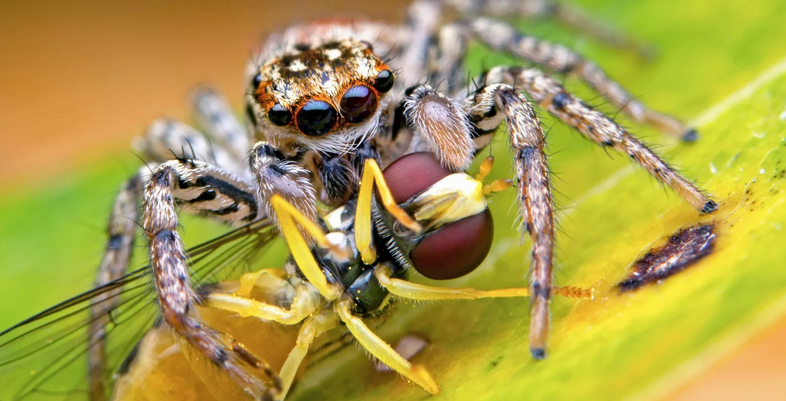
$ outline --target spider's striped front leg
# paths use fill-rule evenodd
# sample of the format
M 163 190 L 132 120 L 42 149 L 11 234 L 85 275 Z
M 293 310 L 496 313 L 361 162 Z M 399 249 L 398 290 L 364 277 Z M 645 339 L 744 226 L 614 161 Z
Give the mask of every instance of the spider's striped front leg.
M 279 379 L 264 363 L 252 357 L 250 353 L 227 336 L 210 328 L 192 313 L 192 309 L 199 300 L 191 284 L 186 252 L 178 231 L 178 218 L 175 204 L 181 203 L 205 213 L 236 221 L 254 219 L 257 208 L 253 196 L 243 183 L 233 180 L 232 176 L 198 161 L 177 160 L 163 163 L 152 173 L 144 193 L 143 228 L 150 242 L 150 254 L 159 302 L 164 320 L 184 339 L 209 360 L 224 371 L 247 392 L 257 399 L 271 399 L 281 391 Z M 272 384 L 272 388 L 250 372 L 256 369 L 266 375 Z

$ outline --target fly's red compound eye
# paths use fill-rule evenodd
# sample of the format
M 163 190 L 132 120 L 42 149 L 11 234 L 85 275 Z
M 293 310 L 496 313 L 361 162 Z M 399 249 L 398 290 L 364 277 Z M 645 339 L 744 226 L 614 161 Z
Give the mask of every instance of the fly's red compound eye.
M 425 234 L 410 252 L 410 258 L 416 270 L 427 278 L 439 280 L 453 279 L 466 275 L 479 266 L 489 252 L 493 239 L 493 219 L 487 208 L 484 212 L 450 223 Z M 385 169 L 384 176 L 396 202 L 400 204 L 419 194 L 451 173 L 447 170 L 429 153 L 415 153 L 400 158 Z
M 416 270 L 427 278 L 438 280 L 444 280 L 458 278 L 470 273 L 480 265 L 490 250 L 493 238 L 493 220 L 490 212 L 487 208 L 481 213 L 448 224 L 425 236 L 423 240 L 415 246 L 410 255 L 413 264 Z

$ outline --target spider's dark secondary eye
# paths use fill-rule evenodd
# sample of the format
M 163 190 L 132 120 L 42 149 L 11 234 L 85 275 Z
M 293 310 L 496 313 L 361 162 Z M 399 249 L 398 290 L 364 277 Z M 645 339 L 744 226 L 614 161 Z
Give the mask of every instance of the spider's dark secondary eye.
M 305 104 L 297 114 L 297 125 L 300 131 L 309 136 L 321 136 L 331 131 L 335 124 L 337 117 L 336 111 L 327 103 L 323 101 L 313 100 Z
M 372 90 L 365 86 L 360 85 L 352 87 L 345 93 L 340 102 L 341 110 L 346 120 L 351 123 L 357 123 L 364 120 L 375 112 L 377 105 L 377 100 L 376 95 Z
M 276 103 L 268 112 L 268 118 L 270 122 L 276 125 L 282 126 L 287 125 L 291 121 L 292 117 L 292 113 L 286 108 L 280 104 Z
M 392 88 L 395 81 L 394 77 L 391 71 L 387 70 L 382 70 L 376 77 L 374 85 L 375 89 L 381 93 L 387 92 Z
M 415 269 L 427 278 L 439 280 L 452 279 L 466 275 L 479 266 L 490 250 L 493 240 L 493 219 L 487 208 L 484 212 L 453 222 L 426 234 L 422 240 L 414 246 L 409 255 Z M 400 204 L 419 194 L 438 181 L 451 174 L 429 153 L 413 153 L 400 158 L 385 169 L 384 175 L 395 201 Z
M 260 85 L 262 80 L 262 75 L 259 73 L 253 77 L 252 84 L 255 89 L 259 88 Z

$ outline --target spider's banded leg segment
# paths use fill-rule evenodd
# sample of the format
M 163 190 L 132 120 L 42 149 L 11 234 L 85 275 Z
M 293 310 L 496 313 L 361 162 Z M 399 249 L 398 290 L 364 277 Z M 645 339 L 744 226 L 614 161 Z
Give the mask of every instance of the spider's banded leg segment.
M 500 86 L 494 95 L 495 101 L 503 111 L 507 122 L 510 144 L 514 151 L 514 159 L 518 184 L 520 208 L 527 211 L 521 214 L 529 220 L 527 226 L 533 242 L 530 288 L 532 297 L 530 333 L 530 353 L 537 359 L 544 359 L 549 321 L 549 303 L 552 290 L 552 279 L 554 240 L 554 219 L 551 187 L 544 149 L 544 135 L 538 119 L 533 109 L 524 96 L 511 87 Z
M 273 194 L 271 204 L 279 223 L 279 228 L 285 239 L 288 247 L 298 267 L 308 280 L 319 292 L 325 298 L 330 301 L 337 299 L 341 292 L 341 288 L 337 285 L 328 282 L 325 275 L 313 254 L 306 236 L 301 232 L 300 228 L 323 249 L 331 248 L 335 251 L 342 252 L 329 242 L 321 228 L 278 194 Z
M 478 18 L 465 23 L 465 28 L 481 41 L 494 49 L 512 54 L 543 66 L 553 71 L 568 75 L 577 75 L 634 121 L 651 125 L 666 133 L 688 142 L 697 140 L 698 135 L 695 130 L 686 128 L 683 123 L 671 116 L 648 108 L 632 96 L 615 81 L 608 77 L 600 67 L 563 46 L 543 41 L 531 36 L 523 35 L 510 25 L 504 22 L 488 18 Z
M 107 228 L 108 240 L 95 282 L 97 288 L 120 278 L 125 274 L 130 263 L 138 219 L 138 210 L 142 192 L 141 174 L 136 174 L 124 183 L 115 199 Z M 90 401 L 100 401 L 106 398 L 104 383 L 106 371 L 106 326 L 111 320 L 110 314 L 119 301 L 120 288 L 101 295 L 93 300 L 90 309 L 90 317 L 88 329 L 88 379 L 90 387 Z
M 391 294 L 403 298 L 420 301 L 449 300 L 468 300 L 488 298 L 530 297 L 530 288 L 510 288 L 494 290 L 481 290 L 473 288 L 457 288 L 437 287 L 419 284 L 400 279 L 392 278 L 389 268 L 382 266 L 373 271 L 381 286 L 388 290 Z M 552 287 L 552 294 L 573 298 L 586 299 L 590 300 L 594 299 L 594 289 L 588 289 L 573 287 Z
M 371 246 L 372 238 L 371 224 L 372 226 L 371 209 L 374 194 L 373 189 L 376 184 L 382 206 L 404 226 L 418 234 L 423 228 L 403 210 L 396 203 L 384 178 L 383 173 L 374 159 L 366 159 L 363 170 L 363 174 L 358 194 L 355 223 L 355 238 L 356 246 L 364 263 L 371 265 L 377 259 Z
M 334 309 L 339 316 L 341 320 L 359 343 L 372 355 L 380 361 L 421 387 L 429 393 L 433 395 L 439 393 L 439 388 L 429 373 L 424 367 L 412 364 L 400 355 L 388 344 L 371 331 L 371 330 L 361 319 L 353 314 L 351 309 L 353 301 L 349 299 L 344 299 L 334 304 Z
M 314 316 L 307 318 L 301 327 L 294 347 L 283 364 L 280 374 L 282 386 L 282 390 L 278 400 L 284 400 L 294 380 L 296 374 L 299 368 L 307 354 L 314 339 L 337 326 L 338 322 L 336 314 L 332 311 L 328 310 Z
M 258 399 L 270 399 L 278 393 L 279 389 L 274 387 L 279 382 L 271 371 L 262 371 L 271 378 L 274 388 L 270 387 L 249 372 L 248 352 L 235 352 L 236 346 L 233 340 L 205 325 L 199 318 L 192 315 L 191 310 L 198 301 L 198 297 L 191 285 L 186 252 L 182 241 L 177 230 L 178 219 L 175 207 L 177 188 L 183 187 L 178 183 L 188 179 L 189 175 L 201 171 L 185 169 L 179 160 L 160 165 L 151 176 L 144 190 L 143 228 L 149 240 L 150 254 L 159 302 L 164 320 L 186 341 L 209 360 L 224 371 L 247 392 Z
M 245 158 L 250 147 L 250 137 L 233 113 L 226 100 L 213 89 L 206 87 L 200 87 L 192 93 L 192 99 L 195 116 L 198 124 L 207 134 L 211 138 L 217 141 L 221 146 L 232 154 L 235 160 L 241 160 Z
M 243 159 L 226 150 L 218 144 L 210 142 L 206 136 L 194 128 L 184 123 L 169 119 L 158 119 L 149 126 L 143 136 L 135 139 L 134 148 L 144 154 L 147 160 L 161 163 L 175 158 L 199 160 L 239 176 L 248 173 L 242 164 L 237 161 Z
M 451 5 L 461 13 L 467 15 L 482 15 L 502 18 L 521 17 L 531 19 L 552 19 L 578 30 L 610 46 L 634 52 L 641 57 L 647 58 L 651 57 L 651 49 L 617 30 L 611 28 L 609 24 L 594 19 L 573 6 L 548 0 L 521 0 L 513 2 L 506 0 L 442 0 L 447 4 Z
M 701 190 L 682 176 L 639 140 L 604 114 L 592 108 L 574 96 L 565 91 L 559 83 L 542 72 L 535 69 L 524 69 L 500 67 L 496 73 L 493 68 L 490 74 L 501 73 L 507 82 L 516 82 L 517 88 L 523 90 L 536 102 L 549 112 L 599 145 L 610 147 L 627 155 L 659 181 L 672 189 L 697 210 L 703 213 L 711 213 L 718 208 L 717 203 Z

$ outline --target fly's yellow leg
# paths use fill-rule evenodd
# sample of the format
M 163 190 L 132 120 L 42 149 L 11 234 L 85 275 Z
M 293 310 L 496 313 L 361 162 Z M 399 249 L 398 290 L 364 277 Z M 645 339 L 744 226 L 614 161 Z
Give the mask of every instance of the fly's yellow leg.
M 235 291 L 235 295 L 249 298 L 254 288 L 258 288 L 268 290 L 268 292 L 275 292 L 290 284 L 286 280 L 286 270 L 275 268 L 269 268 L 243 274 L 239 281 L 240 287 Z
M 282 324 L 291 325 L 296 324 L 302 321 L 316 310 L 318 306 L 316 298 L 308 295 L 308 287 L 300 285 L 297 289 L 297 295 L 294 299 L 292 305 L 287 309 L 274 305 L 237 295 L 222 293 L 212 293 L 207 295 L 204 300 L 204 305 L 208 307 L 225 310 L 237 313 L 242 317 L 255 317 L 263 320 L 274 321 Z
M 512 185 L 512 179 L 506 179 L 504 180 L 495 180 L 483 186 L 483 194 L 487 195 L 491 193 L 503 191 Z M 483 182 L 493 168 L 494 160 L 493 156 L 488 156 L 481 163 L 479 170 L 475 177 L 475 180 Z
M 371 246 L 371 209 L 374 183 L 376 184 L 381 200 L 382 206 L 398 220 L 402 225 L 416 233 L 421 231 L 422 227 L 397 205 L 378 165 L 374 159 L 366 159 L 358 196 L 355 225 L 355 242 L 364 263 L 371 264 L 377 259 Z
M 335 313 L 331 310 L 327 310 L 306 319 L 299 332 L 295 346 L 289 354 L 284 364 L 281 369 L 279 376 L 281 380 L 281 392 L 279 396 L 281 400 L 285 399 L 301 364 L 308 353 L 309 349 L 315 338 L 337 326 L 338 319 Z
M 292 255 L 299 268 L 311 284 L 329 301 L 337 299 L 341 292 L 340 287 L 328 283 L 326 277 L 322 271 L 312 253 L 307 240 L 299 230 L 298 225 L 306 231 L 320 247 L 338 252 L 342 252 L 327 240 L 324 232 L 316 224 L 301 213 L 293 206 L 275 193 L 271 198 L 271 202 L 279 222 L 279 226 Z
M 488 298 L 527 297 L 531 294 L 529 288 L 513 288 L 493 290 L 480 290 L 473 288 L 451 288 L 428 286 L 390 277 L 390 269 L 381 266 L 374 271 L 375 276 L 382 287 L 392 294 L 404 298 L 422 301 L 475 299 Z M 552 294 L 574 298 L 594 300 L 594 288 L 586 289 L 574 287 L 552 287 Z
M 360 318 L 354 315 L 351 310 L 352 300 L 345 299 L 335 303 L 334 309 L 349 330 L 362 346 L 376 358 L 424 389 L 429 393 L 433 395 L 439 393 L 439 388 L 429 373 L 424 367 L 417 365 L 413 365 L 400 355 L 388 344 L 371 331 Z

